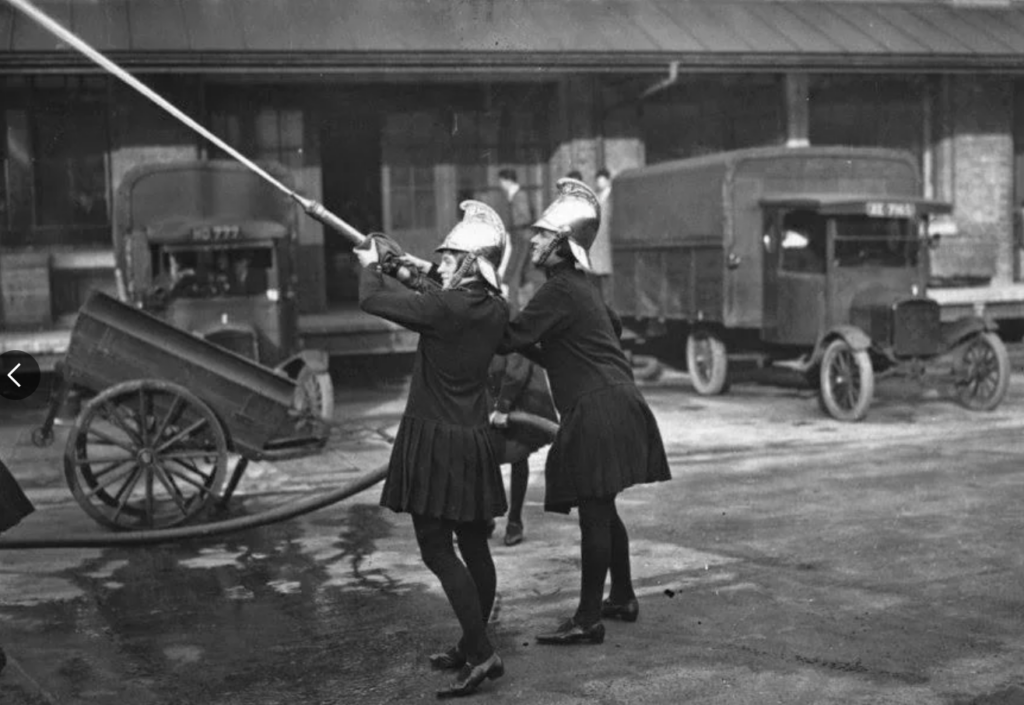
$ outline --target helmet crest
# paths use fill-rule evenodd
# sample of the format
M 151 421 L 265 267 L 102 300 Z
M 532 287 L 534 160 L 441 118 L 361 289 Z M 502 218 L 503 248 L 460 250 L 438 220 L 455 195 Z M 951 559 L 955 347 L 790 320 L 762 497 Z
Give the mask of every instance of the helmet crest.
M 437 249 L 466 253 L 471 256 L 464 261 L 465 266 L 452 281 L 451 286 L 455 286 L 474 261 L 482 277 L 495 290 L 500 291 L 500 283 L 497 272 L 507 247 L 507 234 L 501 217 L 487 204 L 474 200 L 465 200 L 459 206 L 464 212 L 463 218 L 451 231 Z
M 574 258 L 581 268 L 589 270 L 590 266 L 588 251 L 596 236 L 601 216 L 600 202 L 595 193 L 583 181 L 564 177 L 557 182 L 558 194 L 553 202 L 544 212 L 533 227 L 558 233 L 561 238 L 567 239 Z
M 556 187 L 560 196 L 578 198 L 586 202 L 600 213 L 600 203 L 596 195 L 592 189 L 584 183 L 576 179 L 568 178 L 561 178 L 556 183 Z

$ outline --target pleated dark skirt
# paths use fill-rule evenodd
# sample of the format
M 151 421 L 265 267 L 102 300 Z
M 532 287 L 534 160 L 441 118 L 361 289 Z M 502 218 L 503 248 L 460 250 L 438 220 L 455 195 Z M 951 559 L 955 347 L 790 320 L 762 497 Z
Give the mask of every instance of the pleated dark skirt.
M 626 383 L 603 388 L 581 398 L 563 418 L 557 435 L 548 454 L 545 471 L 546 487 L 545 510 L 567 514 L 583 498 L 596 498 L 612 496 L 636 484 L 666 481 L 672 479 L 658 425 L 647 403 L 635 385 Z
M 5 465 L 0 461 L 0 533 L 15 526 L 24 518 L 34 511 L 33 506 Z
M 485 521 L 507 512 L 507 503 L 497 454 L 490 426 L 466 427 L 404 416 L 400 424 L 379 504 L 397 512 L 406 512 L 427 517 L 447 519 L 460 522 Z

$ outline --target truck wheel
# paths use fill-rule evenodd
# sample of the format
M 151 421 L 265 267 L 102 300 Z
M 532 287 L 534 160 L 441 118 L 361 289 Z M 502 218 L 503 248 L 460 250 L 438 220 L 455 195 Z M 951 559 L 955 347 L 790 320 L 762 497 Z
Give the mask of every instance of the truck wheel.
M 333 383 L 328 372 L 315 372 L 304 366 L 296 380 L 298 405 L 300 409 L 311 408 L 319 418 L 328 421 L 332 419 L 335 405 Z
M 833 418 L 843 421 L 857 421 L 863 419 L 871 403 L 874 389 L 874 375 L 868 351 L 855 351 L 845 339 L 837 338 L 829 343 L 823 356 L 820 369 L 820 404 Z
M 1011 369 L 1008 353 L 1002 340 L 993 332 L 982 332 L 972 337 L 965 347 L 962 359 L 962 375 L 956 382 L 956 392 L 959 403 L 970 410 L 981 411 L 988 411 L 997 407 L 1006 395 L 1009 385 Z
M 700 395 L 709 396 L 721 394 L 728 389 L 728 360 L 725 343 L 713 332 L 704 330 L 691 333 L 687 338 L 686 349 L 687 368 L 694 388 Z
M 642 381 L 657 381 L 663 372 L 663 367 L 660 361 L 654 356 L 642 355 L 631 355 L 629 359 L 632 368 L 634 379 Z

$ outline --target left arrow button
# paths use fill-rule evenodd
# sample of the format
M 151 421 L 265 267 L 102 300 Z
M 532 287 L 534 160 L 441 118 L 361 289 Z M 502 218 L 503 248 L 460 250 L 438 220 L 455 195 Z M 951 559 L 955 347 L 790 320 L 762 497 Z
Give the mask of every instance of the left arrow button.
M 0 354 L 0 396 L 11 401 L 19 401 L 27 398 L 33 394 L 39 386 L 41 375 L 38 363 L 32 356 L 25 352 L 17 350 L 13 350 Z

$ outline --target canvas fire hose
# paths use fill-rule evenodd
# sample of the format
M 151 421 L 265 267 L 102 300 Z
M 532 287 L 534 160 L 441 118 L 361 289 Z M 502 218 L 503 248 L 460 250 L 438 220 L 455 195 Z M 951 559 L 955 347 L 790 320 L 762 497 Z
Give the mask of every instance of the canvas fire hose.
M 383 480 L 387 472 L 386 464 L 337 489 L 315 497 L 294 502 L 256 514 L 193 526 L 156 530 L 92 534 L 77 532 L 71 535 L 52 536 L 43 538 L 0 538 L 0 551 L 32 549 L 132 547 L 162 544 L 177 541 L 207 538 L 237 532 L 292 519 L 340 502 L 366 490 Z M 559 426 L 548 419 L 523 412 L 514 411 L 509 414 L 509 424 L 529 426 L 543 433 L 552 441 Z
M 307 214 L 332 229 L 342 234 L 356 246 L 363 244 L 368 239 L 365 235 L 313 199 L 305 198 L 276 179 L 252 161 L 190 117 L 155 91 L 133 76 L 27 0 L 5 0 L 11 5 L 22 12 L 58 38 L 119 79 L 212 143 L 233 157 L 280 192 L 297 202 Z

